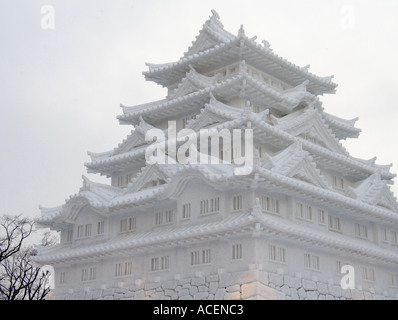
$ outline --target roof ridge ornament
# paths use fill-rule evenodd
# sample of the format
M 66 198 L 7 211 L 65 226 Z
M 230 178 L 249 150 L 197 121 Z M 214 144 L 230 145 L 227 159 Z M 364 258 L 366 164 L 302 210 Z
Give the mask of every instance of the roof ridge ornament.
M 253 207 L 251 208 L 250 215 L 256 217 L 258 217 L 262 215 L 262 209 L 260 201 L 261 200 L 257 197 L 256 196 Z
M 321 77 L 321 78 L 323 81 L 331 83 L 331 82 L 334 77 L 334 75 L 330 75 L 332 76 Z
M 240 71 L 245 75 L 249 74 L 248 73 L 248 68 L 246 63 L 245 60 L 241 60 L 240 65 L 239 63 Z
M 263 40 L 262 43 L 265 51 L 269 52 L 273 52 L 273 49 L 271 49 L 271 45 L 270 44 L 267 40 Z
M 211 9 L 212 16 L 211 14 L 210 19 L 215 19 L 220 20 L 220 17 L 217 11 L 213 9 Z
M 252 106 L 250 100 L 247 100 L 245 104 L 245 106 L 243 112 L 246 115 L 248 115 L 252 113 Z
M 242 23 L 241 25 L 238 33 L 238 36 L 242 38 L 246 36 L 245 33 L 244 27 Z

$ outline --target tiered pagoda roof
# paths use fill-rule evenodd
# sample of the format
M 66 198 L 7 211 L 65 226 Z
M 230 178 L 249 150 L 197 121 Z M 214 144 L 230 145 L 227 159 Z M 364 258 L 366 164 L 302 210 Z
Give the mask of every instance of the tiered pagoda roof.
M 118 117 L 120 123 L 136 126 L 130 135 L 114 149 L 104 153 L 89 153 L 91 160 L 86 166 L 89 173 L 99 173 L 109 177 L 124 173 L 133 166 L 143 168 L 126 187 L 116 187 L 92 182 L 85 177 L 83 186 L 77 194 L 69 198 L 62 206 L 51 209 L 42 208 L 42 216 L 36 222 L 59 230 L 73 223 L 81 209 L 88 206 L 101 216 L 119 215 L 132 209 L 143 210 L 161 201 L 176 201 L 187 182 L 196 178 L 217 189 L 251 188 L 281 193 L 307 200 L 319 206 L 332 206 L 355 218 L 382 223 L 398 224 L 398 205 L 389 187 L 395 175 L 390 172 L 391 165 L 376 165 L 375 159 L 364 160 L 351 157 L 343 146 L 341 140 L 358 137 L 360 130 L 355 127 L 357 119 L 345 120 L 325 112 L 318 96 L 327 93 L 334 93 L 337 86 L 329 77 L 320 77 L 310 73 L 307 67 L 298 67 L 275 54 L 266 41 L 262 46 L 246 36 L 242 26 L 237 36 L 225 31 L 217 13 L 214 11 L 185 55 L 177 62 L 158 65 L 148 64 L 149 70 L 143 73 L 147 79 L 169 88 L 166 99 L 132 107 L 122 106 L 123 114 Z M 257 231 L 337 250 L 386 262 L 398 263 L 398 254 L 346 236 L 321 232 L 280 218 L 259 214 L 254 207 L 248 212 L 202 224 L 166 227 L 158 230 L 115 238 L 105 243 L 81 248 L 64 248 L 54 252 L 50 250 L 36 259 L 49 262 L 86 259 L 100 255 L 109 255 L 129 249 L 143 250 L 149 246 L 158 247 L 217 237 L 224 234 Z M 149 143 L 145 141 L 145 133 L 159 122 L 170 120 L 174 116 L 195 113 L 195 117 L 186 126 L 198 134 L 202 128 L 226 129 L 252 128 L 254 133 L 254 143 L 259 146 L 272 146 L 272 151 L 262 156 L 256 153 L 253 172 L 246 176 L 234 176 L 232 164 L 146 164 L 144 155 Z M 336 172 L 353 180 L 356 184 L 343 192 L 335 190 L 326 180 L 321 170 Z M 240 108 L 227 103 L 234 98 L 240 98 L 246 105 Z M 160 182 L 155 187 L 150 182 Z
M 269 74 L 277 77 L 294 87 L 308 80 L 308 91 L 316 95 L 327 93 L 334 93 L 337 85 L 330 80 L 334 77 L 320 77 L 313 74 L 308 71 L 308 66 L 302 67 L 297 66 L 275 54 L 271 48 L 268 42 L 264 41 L 261 45 L 256 43 L 256 37 L 252 38 L 247 37 L 242 25 L 237 36 L 226 31 L 219 19 L 219 15 L 213 10 L 212 15 L 206 22 L 196 40 L 182 58 L 175 62 L 163 64 L 147 64 L 149 70 L 144 73 L 146 79 L 153 81 L 161 85 L 168 87 L 178 84 L 188 71 L 191 66 L 201 73 L 205 73 L 224 65 L 226 61 L 231 62 L 244 60 L 251 65 Z

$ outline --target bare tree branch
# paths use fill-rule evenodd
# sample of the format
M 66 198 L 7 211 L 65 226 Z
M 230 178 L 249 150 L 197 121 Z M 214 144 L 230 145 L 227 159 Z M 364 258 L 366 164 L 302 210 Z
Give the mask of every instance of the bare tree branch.
M 34 247 L 22 248 L 23 241 L 32 233 L 33 227 L 33 221 L 16 216 L 16 217 L 5 216 L 0 218 L 0 300 L 21 300 L 25 299 L 34 300 L 43 300 L 49 292 L 49 272 L 43 273 L 41 269 L 33 265 L 31 258 L 35 253 Z M 48 243 L 52 241 L 50 235 L 46 235 L 43 243 Z
M 0 262 L 5 259 L 11 256 L 20 250 L 23 242 L 32 232 L 34 224 L 32 220 L 26 218 L 22 218 L 20 215 L 14 217 L 10 216 L 6 216 L 0 217 Z

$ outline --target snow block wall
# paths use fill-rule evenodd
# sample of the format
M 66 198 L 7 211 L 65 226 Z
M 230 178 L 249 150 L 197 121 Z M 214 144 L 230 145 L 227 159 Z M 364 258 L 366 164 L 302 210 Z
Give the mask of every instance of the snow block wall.
M 60 296 L 51 295 L 51 299 L 80 300 L 397 300 L 398 297 L 389 296 L 386 292 L 377 292 L 372 288 L 364 289 L 360 288 L 343 290 L 339 284 L 319 282 L 316 278 L 310 279 L 301 278 L 300 274 L 288 275 L 281 273 L 271 273 L 262 271 L 261 268 L 254 268 L 243 272 L 225 273 L 221 270 L 216 274 L 205 276 L 199 272 L 196 277 L 182 278 L 177 275 L 173 280 L 144 283 L 137 279 L 134 284 L 121 283 L 113 287 L 104 286 L 79 288 Z

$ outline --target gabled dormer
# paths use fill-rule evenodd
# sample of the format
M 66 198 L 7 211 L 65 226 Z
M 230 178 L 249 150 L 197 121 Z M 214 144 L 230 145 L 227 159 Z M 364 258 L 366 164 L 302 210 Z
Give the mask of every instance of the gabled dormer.
M 365 202 L 369 204 L 383 207 L 395 212 L 398 212 L 398 204 L 392 192 L 387 184 L 387 180 L 382 180 L 379 173 L 375 173 L 370 176 L 366 179 L 361 182 L 357 187 L 349 187 L 348 194 L 352 197 Z
M 294 178 L 306 182 L 325 189 L 331 189 L 325 178 L 321 174 L 310 154 L 302 149 L 301 143 L 296 142 L 281 152 L 273 156 L 265 155 L 265 167 L 276 173 L 292 178 Z
M 190 71 L 186 75 L 186 76 L 176 88 L 170 92 L 169 97 L 170 99 L 174 99 L 191 93 L 199 90 L 205 88 L 210 87 L 215 84 L 217 80 L 215 76 L 211 77 L 196 72 L 194 68 L 190 65 Z
M 166 183 L 174 171 L 173 166 L 170 166 L 154 164 L 155 165 L 148 165 L 143 168 L 140 173 L 138 173 L 136 178 L 132 179 L 131 183 L 128 186 L 126 193 L 132 193 L 137 192 L 141 190 L 161 185 Z
M 243 110 L 238 108 L 229 106 L 219 101 L 210 93 L 211 98 L 209 103 L 205 105 L 204 109 L 201 109 L 201 114 L 197 115 L 195 119 L 191 120 L 187 127 L 195 131 L 202 129 L 217 123 L 221 123 L 232 120 L 240 116 Z
M 220 20 L 219 14 L 215 10 L 211 10 L 212 14 L 209 18 L 204 24 L 198 35 L 195 40 L 189 48 L 187 52 L 184 53 L 184 56 L 188 56 L 196 54 L 205 50 L 213 47 L 218 44 L 222 43 L 226 43 L 233 40 L 235 36 L 224 29 L 224 27 Z
M 283 130 L 288 133 L 306 140 L 340 154 L 347 154 L 345 149 L 320 115 L 318 110 L 314 106 L 310 105 L 309 106 L 295 111 L 283 117 L 279 118 L 273 117 L 273 121 L 276 127 Z

